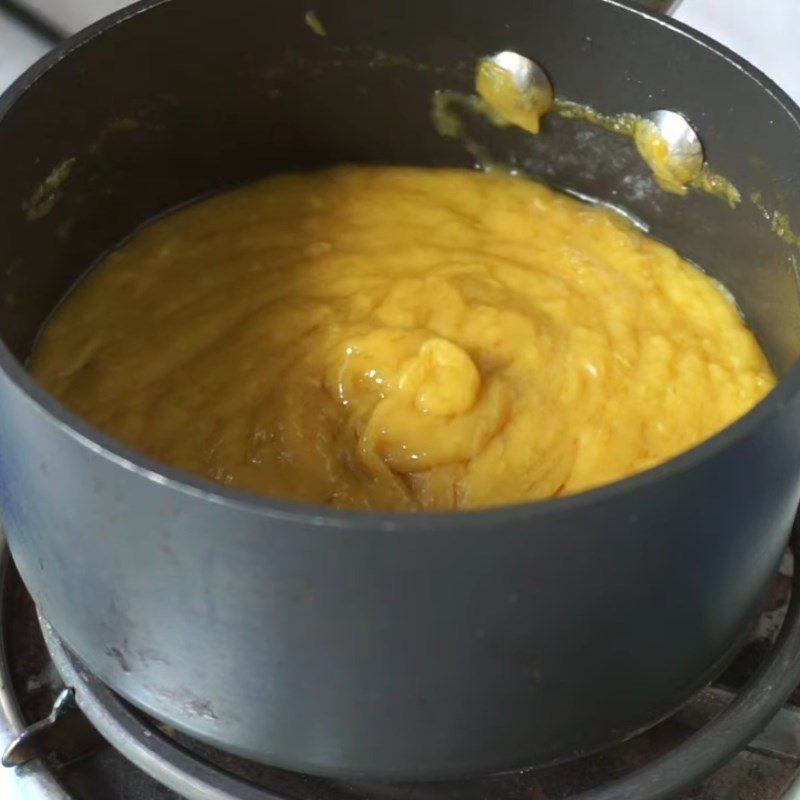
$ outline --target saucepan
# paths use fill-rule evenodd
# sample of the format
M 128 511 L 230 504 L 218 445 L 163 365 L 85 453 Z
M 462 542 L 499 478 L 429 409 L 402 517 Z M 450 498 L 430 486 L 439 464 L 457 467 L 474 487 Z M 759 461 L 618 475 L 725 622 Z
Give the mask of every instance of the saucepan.
M 800 127 L 798 109 L 781 90 L 738 56 L 678 23 L 617 0 L 429 0 L 314 0 L 313 9 L 289 0 L 147 0 L 79 34 L 33 67 L 0 100 L 0 508 L 12 553 L 40 611 L 80 661 L 124 698 L 171 726 L 234 753 L 278 766 L 324 774 L 406 779 L 484 773 L 568 758 L 612 744 L 666 716 L 720 671 L 753 618 L 782 556 L 800 496 L 800 305 L 793 219 L 800 226 Z M 736 206 L 695 190 L 682 197 L 660 190 L 630 140 L 586 122 L 549 114 L 538 135 L 484 124 L 475 134 L 496 160 L 561 188 L 621 207 L 731 289 L 780 377 L 778 386 L 746 416 L 698 447 L 641 474 L 591 491 L 542 502 L 468 512 L 411 514 L 345 511 L 247 494 L 170 469 L 116 443 L 58 404 L 25 372 L 26 357 L 47 315 L 94 260 L 156 214 L 209 192 L 279 171 L 311 169 L 338 162 L 473 166 L 473 158 L 458 141 L 440 136 L 431 121 L 431 99 L 438 90 L 471 92 L 477 59 L 505 49 L 537 60 L 561 96 L 607 114 L 672 109 L 692 121 L 711 164 L 740 190 Z M 305 21 L 312 9 L 325 30 Z

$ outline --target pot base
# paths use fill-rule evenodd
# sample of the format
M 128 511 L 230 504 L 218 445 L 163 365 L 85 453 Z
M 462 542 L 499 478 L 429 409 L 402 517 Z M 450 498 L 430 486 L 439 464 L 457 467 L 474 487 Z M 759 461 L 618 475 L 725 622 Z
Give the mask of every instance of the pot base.
M 64 684 L 74 689 L 77 704 L 89 721 L 122 755 L 159 782 L 191 800 L 212 796 L 232 800 L 267 800 L 316 796 L 337 800 L 366 796 L 390 800 L 440 800 L 451 797 L 468 798 L 488 795 L 513 798 L 523 791 L 552 782 L 573 769 L 569 763 L 547 770 L 526 770 L 477 780 L 423 784 L 347 783 L 282 771 L 231 756 L 153 722 L 127 704 L 84 667 L 45 620 L 40 620 L 45 642 Z M 721 688 L 708 688 L 697 695 L 665 726 L 688 726 L 696 732 L 672 747 L 667 754 L 613 781 L 572 796 L 577 800 L 649 799 L 655 793 L 660 797 L 672 797 L 698 783 L 732 758 L 778 711 L 800 680 L 800 570 L 794 571 L 792 597 L 776 641 L 738 696 Z M 773 724 L 779 728 L 792 723 L 784 715 L 796 716 L 800 725 L 800 713 L 783 710 Z M 769 611 L 762 615 L 760 627 L 771 619 Z M 796 560 L 800 550 L 795 536 L 794 552 Z M 741 655 L 733 669 L 742 669 Z M 657 728 L 656 740 L 665 734 Z M 771 728 L 764 735 L 775 737 Z

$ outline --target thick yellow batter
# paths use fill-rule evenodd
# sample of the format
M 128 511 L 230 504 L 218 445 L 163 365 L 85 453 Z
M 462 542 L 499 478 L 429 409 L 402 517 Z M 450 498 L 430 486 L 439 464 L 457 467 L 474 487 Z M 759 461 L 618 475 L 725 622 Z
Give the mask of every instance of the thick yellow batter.
M 704 439 L 749 409 L 775 382 L 767 361 L 730 300 L 711 279 L 615 215 L 518 177 L 458 170 L 347 167 L 314 174 L 280 176 L 201 202 L 150 225 L 90 274 L 47 325 L 31 363 L 33 372 L 57 397 L 104 430 L 163 461 L 230 484 L 284 497 L 351 507 L 403 509 L 477 507 L 555 496 L 614 480 L 660 462 Z

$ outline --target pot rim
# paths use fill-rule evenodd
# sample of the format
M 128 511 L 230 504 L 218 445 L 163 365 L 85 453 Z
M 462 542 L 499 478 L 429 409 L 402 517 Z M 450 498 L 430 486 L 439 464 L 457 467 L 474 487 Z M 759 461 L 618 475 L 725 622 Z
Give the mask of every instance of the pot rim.
M 496 530 L 496 526 L 525 519 L 537 519 L 562 512 L 573 512 L 612 501 L 689 470 L 751 435 L 768 418 L 783 411 L 800 391 L 800 358 L 795 360 L 774 388 L 746 414 L 699 444 L 657 465 L 622 479 L 561 497 L 472 510 L 423 512 L 341 509 L 318 504 L 283 499 L 264 494 L 229 487 L 163 463 L 141 453 L 95 427 L 60 403 L 33 378 L 0 338 L 0 371 L 38 412 L 61 431 L 101 457 L 145 479 L 181 493 L 218 504 L 235 507 L 261 517 L 290 520 L 321 528 L 369 529 L 389 532 L 408 528 L 410 522 L 416 530 L 441 529 L 453 526 Z M 27 90 L 63 59 L 119 24 L 172 0 L 142 0 L 104 18 L 65 40 L 29 68 L 0 97 L 0 122 Z M 783 90 L 757 68 L 731 50 L 681 22 L 644 9 L 627 0 L 599 0 L 605 4 L 623 9 L 657 25 L 662 26 L 721 57 L 756 83 L 773 98 L 793 122 L 800 136 L 800 108 Z

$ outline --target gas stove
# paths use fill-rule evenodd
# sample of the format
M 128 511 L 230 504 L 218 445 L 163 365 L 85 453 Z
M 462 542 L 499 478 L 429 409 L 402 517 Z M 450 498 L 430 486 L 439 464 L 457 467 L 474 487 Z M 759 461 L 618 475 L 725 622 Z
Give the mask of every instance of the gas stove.
M 601 754 L 544 769 L 520 771 L 483 779 L 431 784 L 396 785 L 339 781 L 292 773 L 239 759 L 190 739 L 134 709 L 95 678 L 65 646 L 45 620 L 41 620 L 14 567 L 6 547 L 0 553 L 0 744 L 7 766 L 0 770 L 0 798 L 11 800 L 371 800 L 650 800 L 669 797 L 697 800 L 800 800 L 800 686 L 776 714 L 774 698 L 785 696 L 787 676 L 796 675 L 800 653 L 800 591 L 792 591 L 800 582 L 788 551 L 759 619 L 754 623 L 739 653 L 719 682 L 697 694 L 677 714 L 627 742 Z M 667 777 L 691 777 L 697 770 L 714 773 L 699 785 L 677 794 L 666 794 Z M 760 719 L 771 717 L 766 727 L 747 744 L 750 732 L 761 727 Z

